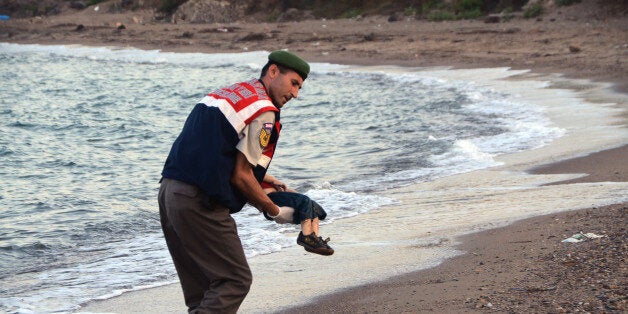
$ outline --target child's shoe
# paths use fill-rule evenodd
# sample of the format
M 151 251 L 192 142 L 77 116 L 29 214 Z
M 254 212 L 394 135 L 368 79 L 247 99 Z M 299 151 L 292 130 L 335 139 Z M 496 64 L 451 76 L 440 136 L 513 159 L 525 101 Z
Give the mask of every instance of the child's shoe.
M 333 251 L 333 249 L 326 243 L 330 242 L 330 238 L 328 237 L 325 239 L 323 239 L 323 238 L 319 236 L 318 238 L 324 243 L 327 248 Z
M 297 244 L 298 244 L 304 247 L 306 251 L 322 255 L 332 255 L 335 251 L 326 243 L 329 239 L 326 241 L 321 238 L 323 237 L 318 237 L 313 233 L 309 235 L 305 236 L 301 231 L 297 239 Z

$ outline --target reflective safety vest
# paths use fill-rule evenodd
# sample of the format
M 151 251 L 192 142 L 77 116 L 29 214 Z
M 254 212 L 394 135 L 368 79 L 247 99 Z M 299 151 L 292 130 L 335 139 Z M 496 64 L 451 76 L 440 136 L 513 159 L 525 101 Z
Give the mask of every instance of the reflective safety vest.
M 258 163 L 253 169 L 256 179 L 261 182 L 272 159 L 281 128 L 279 110 L 274 105 L 260 80 L 245 81 L 213 92 L 204 97 L 193 109 L 188 117 L 180 134 L 174 142 L 164 166 L 161 176 L 192 184 L 197 186 L 208 195 L 210 199 L 228 208 L 233 213 L 240 211 L 247 201 L 241 192 L 231 184 L 230 180 L 235 166 L 238 142 L 244 137 L 243 129 L 262 113 L 270 111 L 275 112 L 275 122 L 269 137 L 260 139 L 260 143 L 268 143 L 265 147 Z M 268 136 L 263 131 L 259 136 Z

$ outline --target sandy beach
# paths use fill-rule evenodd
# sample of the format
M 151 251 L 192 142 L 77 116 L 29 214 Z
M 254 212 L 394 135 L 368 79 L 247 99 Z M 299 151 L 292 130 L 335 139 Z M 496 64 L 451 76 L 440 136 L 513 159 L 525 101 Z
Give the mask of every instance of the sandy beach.
M 305 253 L 300 247 L 291 247 L 278 254 L 258 256 L 249 261 L 255 278 L 252 290 L 240 309 L 242 313 L 280 312 L 291 313 L 384 313 L 537 312 L 570 313 L 574 312 L 619 313 L 627 312 L 626 223 L 628 163 L 627 95 L 628 25 L 624 16 L 590 10 L 591 1 L 584 3 L 548 12 L 540 19 L 519 19 L 490 25 L 481 21 L 429 22 L 414 19 L 390 23 L 385 16 L 340 20 L 313 20 L 286 23 L 176 24 L 151 21 L 151 12 L 101 13 L 88 10 L 40 18 L 16 19 L 0 23 L 0 42 L 28 44 L 74 44 L 159 49 L 163 51 L 212 53 L 283 49 L 293 50 L 311 61 L 357 65 L 398 66 L 430 69 L 507 68 L 526 71 L 503 75 L 515 92 L 542 103 L 550 119 L 567 131 L 565 136 L 546 147 L 498 158 L 504 165 L 387 191 L 387 195 L 401 203 L 359 216 L 340 220 L 326 229 L 337 252 L 329 259 Z M 180 313 L 186 310 L 178 283 L 166 286 L 125 293 L 118 297 L 86 304 L 79 313 Z M 465 207 L 470 215 L 486 219 L 473 230 L 460 230 L 446 221 L 446 210 Z M 560 242 L 579 232 L 604 236 L 579 243 Z M 443 207 L 442 220 L 418 215 L 422 208 Z M 587 101 L 587 111 L 569 112 L 572 101 Z M 528 92 L 532 82 L 548 82 L 548 87 Z M 508 211 L 510 219 L 498 219 L 501 211 Z M 125 29 L 118 29 L 115 23 L 124 23 Z M 417 265 L 432 266 L 418 270 Z
M 330 259 L 304 253 L 299 247 L 289 248 L 277 255 L 257 256 L 249 261 L 255 277 L 253 288 L 241 308 L 241 313 L 280 312 L 290 313 L 421 312 L 455 313 L 494 310 L 505 312 L 622 312 L 626 309 L 625 227 L 627 202 L 603 204 L 608 199 L 624 199 L 627 191 L 625 156 L 628 147 L 625 143 L 626 130 L 615 125 L 625 120 L 611 113 L 623 111 L 614 107 L 610 110 L 598 107 L 598 111 L 607 113 L 595 119 L 586 115 L 560 118 L 565 103 L 546 108 L 570 133 L 551 145 L 535 150 L 500 157 L 502 166 L 421 183 L 385 192 L 387 196 L 400 200 L 398 204 L 355 217 L 337 221 L 324 231 L 332 238 L 336 252 Z M 146 312 L 175 313 L 182 311 L 180 287 L 173 285 L 128 293 L 116 298 L 88 304 L 81 312 L 141 313 Z M 449 222 L 447 212 L 462 208 L 479 224 L 469 231 Z M 580 243 L 560 242 L 578 232 L 593 233 L 604 237 Z M 423 210 L 441 206 L 443 214 L 437 218 L 419 215 Z

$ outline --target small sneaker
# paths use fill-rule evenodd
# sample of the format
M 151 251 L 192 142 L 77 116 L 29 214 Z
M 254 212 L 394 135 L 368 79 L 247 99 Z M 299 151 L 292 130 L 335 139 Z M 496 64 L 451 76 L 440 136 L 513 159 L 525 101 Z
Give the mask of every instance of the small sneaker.
M 322 237 L 318 237 L 313 233 L 309 235 L 305 236 L 301 231 L 297 239 L 297 244 L 303 246 L 306 251 L 322 255 L 331 255 L 335 252 L 331 247 L 327 245 L 326 241 L 323 240 Z
M 324 243 L 327 248 L 333 251 L 333 249 L 326 243 L 330 242 L 330 238 L 328 237 L 325 239 L 321 239 L 323 238 L 319 236 L 318 238 Z

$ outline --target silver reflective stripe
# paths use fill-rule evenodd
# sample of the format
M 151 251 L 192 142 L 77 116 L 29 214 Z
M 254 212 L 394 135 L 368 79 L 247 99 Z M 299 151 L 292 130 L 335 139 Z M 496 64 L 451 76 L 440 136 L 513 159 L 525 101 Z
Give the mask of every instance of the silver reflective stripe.
M 208 95 L 203 98 L 200 102 L 209 107 L 217 107 L 222 112 L 236 132 L 241 136 L 240 134 L 246 125 L 245 121 L 253 116 L 260 110 L 266 107 L 274 106 L 270 100 L 258 100 L 247 106 L 244 109 L 237 112 L 235 110 L 227 100 L 212 97 Z

